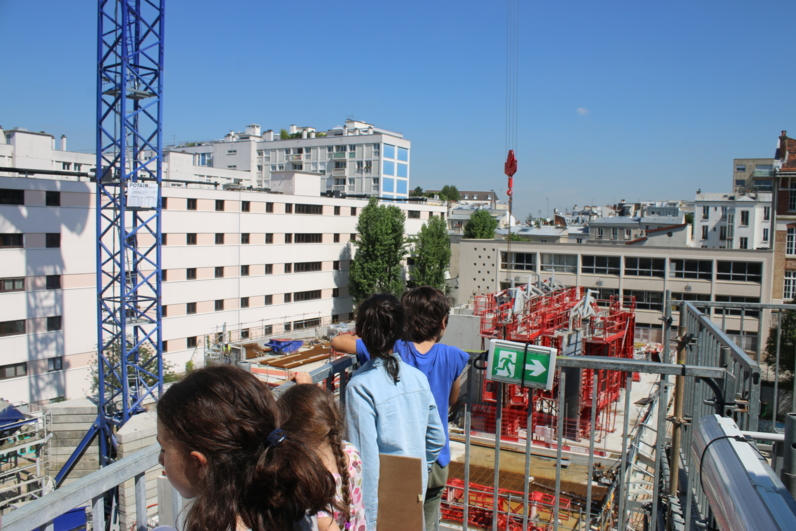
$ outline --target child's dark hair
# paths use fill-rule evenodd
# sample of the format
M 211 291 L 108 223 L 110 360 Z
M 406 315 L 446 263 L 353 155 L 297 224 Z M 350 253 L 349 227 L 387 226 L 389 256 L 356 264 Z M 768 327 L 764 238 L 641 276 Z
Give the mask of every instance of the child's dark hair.
M 396 341 L 402 338 L 404 323 L 404 311 L 397 299 L 393 296 L 388 294 L 375 294 L 359 305 L 356 323 L 356 333 L 362 340 L 372 358 L 383 358 L 387 372 L 397 384 L 399 380 L 399 364 L 396 358 L 389 354 Z
M 336 483 L 319 458 L 300 438 L 288 433 L 285 439 L 276 444 L 266 440 L 281 424 L 278 406 L 272 392 L 251 373 L 231 366 L 216 366 L 192 372 L 181 381 L 173 384 L 157 403 L 158 421 L 185 452 L 199 451 L 207 458 L 207 464 L 202 469 L 201 485 L 196 485 L 198 494 L 188 513 L 185 528 L 194 531 L 212 531 L 237 529 L 239 517 L 252 531 L 292 529 L 296 522 L 333 504 Z
M 439 338 L 443 325 L 448 316 L 450 309 L 450 304 L 447 298 L 441 290 L 428 286 L 422 286 L 404 292 L 401 298 L 401 303 L 406 314 L 406 322 L 404 339 L 417 343 Z
M 338 522 L 342 528 L 350 521 L 352 500 L 350 494 L 350 481 L 347 458 L 343 448 L 343 435 L 345 431 L 344 418 L 332 394 L 313 385 L 294 385 L 280 395 L 278 402 L 284 421 L 283 427 L 289 434 L 297 436 L 308 444 L 316 448 L 328 441 L 335 458 L 337 469 L 341 476 L 342 496 L 342 504 L 336 504 L 337 508 L 344 516 L 344 522 Z

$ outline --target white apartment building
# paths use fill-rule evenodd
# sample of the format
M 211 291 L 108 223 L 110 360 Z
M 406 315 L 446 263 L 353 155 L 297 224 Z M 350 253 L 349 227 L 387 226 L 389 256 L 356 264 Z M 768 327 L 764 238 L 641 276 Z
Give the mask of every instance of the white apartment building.
M 253 187 L 270 188 L 272 174 L 283 171 L 299 171 L 315 173 L 325 177 L 325 190 L 347 194 L 377 196 L 387 199 L 408 197 L 410 186 L 411 142 L 403 138 L 401 133 L 384 130 L 367 123 L 348 119 L 343 126 L 320 132 L 311 127 L 290 126 L 286 140 L 272 130 L 262 132 L 260 126 L 255 124 L 247 126 L 244 132 L 230 132 L 223 139 L 175 146 L 169 149 L 193 154 L 193 164 L 200 167 L 251 172 Z
M 200 365 L 205 341 L 225 325 L 237 331 L 232 339 L 272 334 L 350 319 L 353 304 L 348 292 L 348 269 L 355 251 L 357 217 L 368 200 L 322 196 L 323 182 L 317 174 L 298 172 L 274 172 L 270 180 L 275 191 L 225 190 L 212 184 L 169 182 L 163 183 L 163 329 L 165 362 L 181 372 L 189 359 Z M 95 185 L 85 177 L 13 177 L 0 175 L 0 353 L 0 397 L 17 403 L 86 396 L 90 385 L 90 367 L 96 357 L 96 282 Z M 421 203 L 397 203 L 407 213 L 406 234 L 415 236 L 430 216 L 445 215 L 446 207 Z
M 521 283 L 554 277 L 565 285 L 582 286 L 595 291 L 598 299 L 608 299 L 610 295 L 632 296 L 636 297 L 636 336 L 638 341 L 661 341 L 661 321 L 665 291 L 670 290 L 673 300 L 767 303 L 771 302 L 773 251 L 658 247 L 565 243 L 551 244 L 511 241 L 511 257 L 507 249 L 507 242 L 496 240 L 465 240 L 459 242 L 459 299 L 462 303 L 476 295 L 495 292 L 508 286 L 512 278 Z M 739 310 L 728 310 L 725 316 L 720 309 L 713 309 L 713 318 L 719 322 L 723 319 L 730 336 L 743 336 L 743 346 L 750 351 L 755 351 L 762 342 L 757 340 L 762 335 L 764 340 L 770 325 L 767 316 L 761 324 L 752 312 L 748 312 L 742 321 Z
M 694 212 L 694 245 L 703 248 L 751 249 L 768 249 L 772 247 L 772 192 L 751 192 L 746 194 L 738 192 L 731 194 L 709 193 L 696 194 Z

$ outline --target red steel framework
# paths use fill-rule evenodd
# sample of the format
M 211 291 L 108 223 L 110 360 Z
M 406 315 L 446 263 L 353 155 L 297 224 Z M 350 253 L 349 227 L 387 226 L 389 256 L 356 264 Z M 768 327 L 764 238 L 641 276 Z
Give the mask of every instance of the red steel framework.
M 481 317 L 480 332 L 483 337 L 530 343 L 558 349 L 559 355 L 564 355 L 564 341 L 574 332 L 583 346 L 577 350 L 588 356 L 599 356 L 632 358 L 634 350 L 635 298 L 612 296 L 607 301 L 588 298 L 584 287 L 559 287 L 546 283 L 536 289 L 538 295 L 527 297 L 529 286 L 517 288 L 525 300 L 518 309 L 515 304 L 514 292 L 510 290 L 475 297 L 474 314 Z M 523 388 L 515 385 L 504 385 L 501 434 L 505 438 L 514 440 L 531 436 L 537 444 L 553 447 L 552 436 L 561 417 L 556 403 L 558 380 L 558 375 L 552 391 Z M 600 438 L 615 429 L 616 411 L 615 406 L 625 382 L 620 373 L 613 371 L 599 371 L 597 401 L 593 404 L 593 369 L 580 371 L 580 381 L 576 411 L 570 411 L 564 422 L 568 438 L 578 440 L 590 437 L 591 407 L 597 408 L 595 434 Z M 485 380 L 482 389 L 482 405 L 473 407 L 473 430 L 495 433 L 495 410 L 497 385 Z M 531 408 L 531 427 L 527 426 L 528 408 Z

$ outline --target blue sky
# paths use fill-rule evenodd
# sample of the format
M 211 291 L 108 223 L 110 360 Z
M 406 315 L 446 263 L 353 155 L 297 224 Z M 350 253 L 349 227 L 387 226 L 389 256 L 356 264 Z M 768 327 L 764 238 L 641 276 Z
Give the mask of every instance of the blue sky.
M 796 77 L 791 65 L 786 21 L 796 17 L 794 2 L 671 1 L 666 3 L 562 0 L 554 2 L 522 2 L 520 17 L 518 148 L 514 211 L 519 217 L 557 207 L 629 200 L 692 199 L 697 188 L 716 193 L 730 189 L 733 157 L 772 157 L 780 130 L 796 128 L 788 94 Z M 252 122 L 277 130 L 294 124 L 326 129 L 343 123 L 347 115 L 402 133 L 412 141 L 412 186 L 431 188 L 454 183 L 461 189 L 494 189 L 505 199 L 505 139 L 506 3 L 459 0 L 385 2 L 345 1 L 264 2 L 237 0 L 170 0 L 167 5 L 165 141 L 219 138 Z M 0 0 L 0 31 L 5 41 L 0 89 L 0 125 L 68 135 L 70 150 L 92 150 L 94 146 L 96 43 L 96 1 Z

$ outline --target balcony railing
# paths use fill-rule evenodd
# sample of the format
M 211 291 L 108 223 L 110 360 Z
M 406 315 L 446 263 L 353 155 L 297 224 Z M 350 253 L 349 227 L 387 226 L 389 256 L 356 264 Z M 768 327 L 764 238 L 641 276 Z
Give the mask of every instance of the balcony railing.
M 770 487 L 760 493 L 749 479 L 736 483 L 738 499 L 715 499 L 721 492 L 712 484 L 703 490 L 702 460 L 707 474 L 719 469 L 731 445 L 741 444 L 712 437 L 710 456 L 705 446 L 701 420 L 717 415 L 732 418 L 744 435 L 736 435 L 736 440 L 784 440 L 781 434 L 757 434 L 760 412 L 761 368 L 718 326 L 689 302 L 680 302 L 678 339 L 673 341 L 671 304 L 665 303 L 662 361 L 594 356 L 562 356 L 557 358 L 558 385 L 543 396 L 547 409 L 559 412 L 558 419 L 531 432 L 533 410 L 518 416 L 507 414 L 503 407 L 503 383 L 494 383 L 495 402 L 491 425 L 484 420 L 483 407 L 474 401 L 484 373 L 482 353 L 472 353 L 466 374 L 462 430 L 452 429 L 452 440 L 463 452 L 463 462 L 456 460 L 462 477 L 451 474 L 442 502 L 443 529 L 455 529 L 444 522 L 454 522 L 458 529 L 567 530 L 615 529 L 648 531 L 714 529 L 729 511 L 742 511 L 752 496 L 769 509 L 759 516 L 760 529 L 796 529 L 796 505 L 764 458 L 751 463 Z M 143 531 L 146 518 L 144 472 L 157 462 L 157 444 L 79 480 L 3 517 L 4 531 L 27 531 L 48 524 L 58 515 L 87 502 L 92 502 L 95 531 L 103 529 L 103 494 L 126 480 L 135 477 L 138 522 L 136 530 Z M 615 390 L 622 416 L 614 447 L 597 446 L 611 431 L 592 407 L 590 418 L 577 418 L 567 407 L 572 382 L 587 389 L 593 405 L 604 399 L 605 388 L 597 384 L 608 375 L 618 384 Z M 311 373 L 315 382 L 325 380 L 327 388 L 344 397 L 348 373 L 352 368 L 352 357 L 343 357 Z M 642 379 L 653 384 L 646 399 L 630 399 Z M 742 304 L 744 308 L 755 311 L 794 309 L 790 306 Z M 517 436 L 509 441 L 502 432 L 511 428 Z M 639 409 L 638 420 L 632 423 L 630 412 Z M 572 492 L 575 482 L 584 485 L 583 491 Z M 484 475 L 484 462 L 494 466 Z M 277 395 L 290 384 L 275 389 Z M 509 474 L 511 466 L 522 471 Z M 584 428 L 580 441 L 575 433 Z M 159 524 L 174 525 L 170 520 Z
M 335 176 L 345 176 L 346 174 L 346 168 L 336 168 L 332 170 L 332 175 Z

